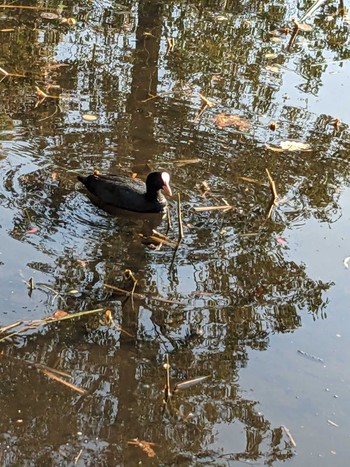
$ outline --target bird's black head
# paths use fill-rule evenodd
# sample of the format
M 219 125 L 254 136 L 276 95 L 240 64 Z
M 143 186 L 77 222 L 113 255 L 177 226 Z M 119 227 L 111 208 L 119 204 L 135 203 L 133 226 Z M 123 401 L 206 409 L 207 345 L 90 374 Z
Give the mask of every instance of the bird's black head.
M 146 181 L 147 193 L 153 193 L 158 191 L 161 189 L 170 196 L 172 196 L 172 192 L 169 184 L 170 182 L 170 175 L 166 172 L 151 172 L 147 177 Z

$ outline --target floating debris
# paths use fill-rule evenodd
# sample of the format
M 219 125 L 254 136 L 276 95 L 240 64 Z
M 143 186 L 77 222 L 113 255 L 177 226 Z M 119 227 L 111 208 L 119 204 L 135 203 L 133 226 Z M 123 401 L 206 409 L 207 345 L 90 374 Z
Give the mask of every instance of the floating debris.
M 142 449 L 142 451 L 146 453 L 148 457 L 154 457 L 157 455 L 156 454 L 153 448 L 151 447 L 156 446 L 156 443 L 144 441 L 145 440 L 139 440 L 138 438 L 134 438 L 134 439 L 128 441 L 128 444 L 137 446 Z
M 280 145 L 283 150 L 292 151 L 311 151 L 311 147 L 310 144 L 301 142 L 299 141 L 288 140 L 284 141 L 281 141 Z
M 320 363 L 324 364 L 324 360 L 321 358 L 310 354 L 304 351 L 298 349 L 297 352 L 301 355 L 305 357 L 314 361 L 316 361 Z
M 339 427 L 339 425 L 334 422 L 330 420 L 327 420 L 327 421 L 330 425 L 335 427 Z
M 295 441 L 288 428 L 287 427 L 283 425 L 282 428 L 286 434 L 290 441 L 293 446 L 294 447 L 296 448 L 297 446 Z
M 207 206 L 197 207 L 193 207 L 193 210 L 196 212 L 217 211 L 227 211 L 233 209 L 233 206 L 225 204 L 226 205 L 212 206 Z
M 252 126 L 249 121 L 237 115 L 231 115 L 222 113 L 217 115 L 216 116 L 214 120 L 217 126 L 221 128 L 233 126 L 238 128 L 241 131 L 246 131 L 251 130 Z
M 90 122 L 95 121 L 97 120 L 97 116 L 90 114 L 83 114 L 82 117 L 83 120 L 88 121 Z

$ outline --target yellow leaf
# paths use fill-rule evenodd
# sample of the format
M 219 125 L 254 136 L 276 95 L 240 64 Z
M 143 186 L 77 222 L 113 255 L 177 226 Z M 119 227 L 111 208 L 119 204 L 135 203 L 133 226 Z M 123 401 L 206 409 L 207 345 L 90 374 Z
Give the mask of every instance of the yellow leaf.
M 308 32 L 312 31 L 312 27 L 309 25 L 305 23 L 299 23 L 296 21 L 293 22 L 297 25 L 297 26 L 300 31 Z
M 79 293 L 79 291 L 75 289 L 73 289 L 67 292 L 70 293 L 68 294 L 75 295 Z
M 85 114 L 82 116 L 83 120 L 88 121 L 95 121 L 97 120 L 97 116 L 90 114 Z
M 275 152 L 283 152 L 283 149 L 279 147 L 273 146 L 269 144 L 268 145 L 266 142 L 265 147 L 268 149 Z
M 268 65 L 264 68 L 269 71 L 275 73 L 280 73 L 281 69 L 279 66 L 275 65 Z
M 305 143 L 297 141 L 289 140 L 285 140 L 287 141 L 283 141 L 280 143 L 280 147 L 284 150 L 293 151 L 309 151 L 311 150 L 311 146 L 307 143 Z
M 111 310 L 106 310 L 105 312 L 105 316 L 108 324 L 112 324 L 113 322 Z

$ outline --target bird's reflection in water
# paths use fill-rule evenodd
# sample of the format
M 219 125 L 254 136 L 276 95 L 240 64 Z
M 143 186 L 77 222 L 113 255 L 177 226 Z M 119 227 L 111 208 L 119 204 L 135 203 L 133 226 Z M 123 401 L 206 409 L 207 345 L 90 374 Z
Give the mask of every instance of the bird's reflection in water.
M 129 220 L 136 224 L 134 225 L 140 226 L 140 233 L 144 236 L 148 236 L 152 234 L 154 230 L 158 228 L 162 221 L 166 219 L 167 215 L 166 212 L 160 213 L 143 213 L 130 211 L 123 209 L 117 207 L 112 205 L 103 203 L 100 199 L 89 193 L 88 196 L 91 201 L 94 205 L 98 207 L 112 216 L 120 219 L 125 221 Z

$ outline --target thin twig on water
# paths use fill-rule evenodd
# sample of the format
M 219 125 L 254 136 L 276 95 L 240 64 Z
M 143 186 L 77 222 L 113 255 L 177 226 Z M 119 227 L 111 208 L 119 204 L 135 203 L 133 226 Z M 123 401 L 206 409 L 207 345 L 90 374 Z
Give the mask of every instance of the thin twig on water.
M 184 235 L 183 232 L 182 213 L 181 208 L 181 200 L 180 191 L 178 194 L 178 202 L 177 207 L 178 217 L 179 233 L 178 240 L 178 244 L 180 244 L 182 240 Z
M 149 296 L 147 295 L 134 292 L 133 296 L 134 296 L 135 299 L 146 300 L 156 301 L 164 303 L 180 305 L 185 305 L 185 303 L 179 301 L 166 299 L 156 296 Z M 106 284 L 104 284 L 104 288 L 110 289 L 122 294 L 129 296 L 131 295 L 131 291 L 126 290 L 118 287 Z
M 10 334 L 5 335 L 4 337 L 0 338 L 0 342 L 7 340 L 15 336 L 23 333 L 29 330 L 32 330 L 40 327 L 41 326 L 45 326 L 61 321 L 72 319 L 83 316 L 100 312 L 105 310 L 102 308 L 98 308 L 98 309 L 83 311 L 71 314 L 68 314 L 64 316 L 56 318 L 52 317 L 45 318 L 40 320 L 34 320 L 22 322 L 25 326 Z
M 272 199 L 270 208 L 268 214 L 267 218 L 269 219 L 272 213 L 273 208 L 277 205 L 278 195 L 275 182 L 274 181 L 272 178 L 268 169 L 266 169 L 266 172 L 269 180 L 269 184 L 272 194 Z

